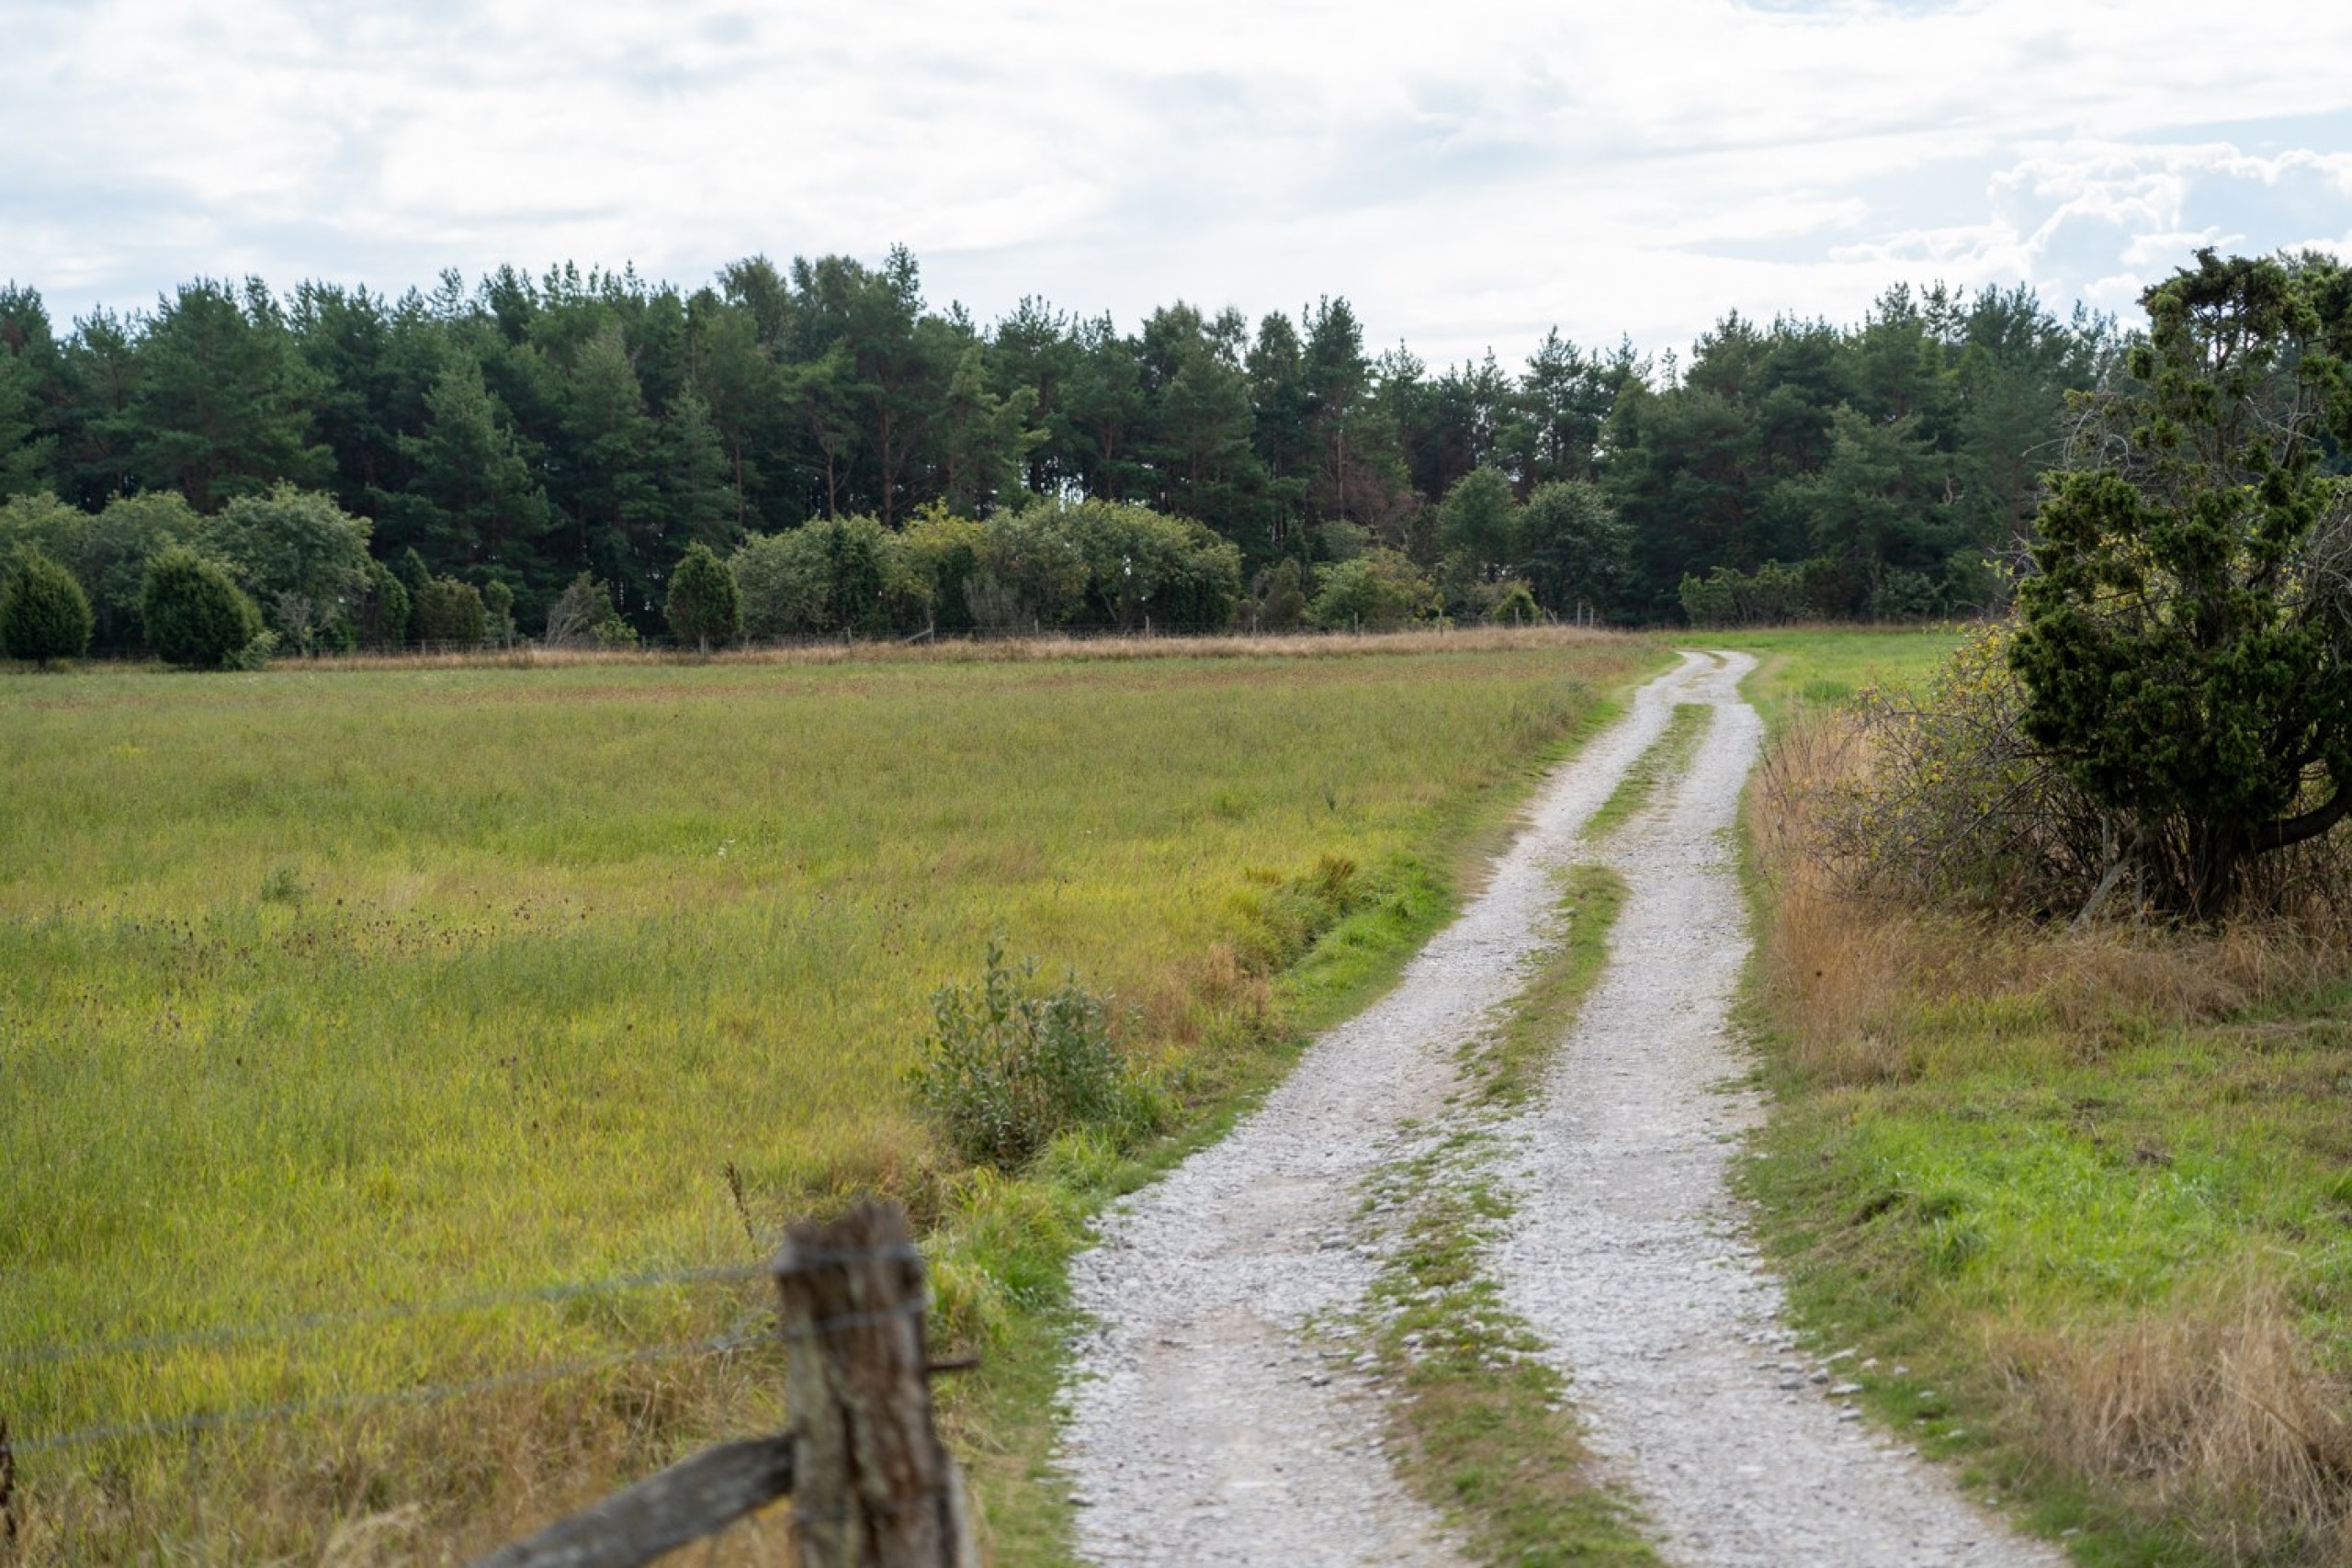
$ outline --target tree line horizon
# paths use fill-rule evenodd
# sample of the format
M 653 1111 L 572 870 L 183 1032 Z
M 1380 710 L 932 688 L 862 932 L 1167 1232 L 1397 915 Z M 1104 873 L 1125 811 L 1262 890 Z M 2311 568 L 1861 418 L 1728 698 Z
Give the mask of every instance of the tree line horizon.
M 1402 344 L 1375 354 L 1343 296 L 1257 320 L 1178 302 L 1155 310 L 1132 332 L 1028 298 L 992 324 L 924 300 L 915 257 L 898 247 L 876 267 L 845 256 L 737 261 L 692 291 L 622 271 L 496 268 L 469 289 L 456 272 L 398 298 L 313 280 L 278 296 L 261 280 L 195 279 L 128 315 L 99 308 L 60 333 L 34 288 L 0 288 L 0 499 L 51 496 L 86 514 L 125 498 L 175 493 L 199 518 L 300 489 L 361 520 L 373 559 L 488 591 L 523 629 L 540 627 L 583 575 L 608 587 L 621 620 L 655 634 L 672 574 L 695 545 L 726 557 L 813 521 L 872 520 L 888 545 L 918 520 L 1084 510 L 1101 534 L 1105 503 L 1198 525 L 1233 553 L 1236 591 L 1194 598 L 1250 622 L 1301 618 L 1334 569 L 1399 580 L 1414 614 L 1554 613 L 1607 620 L 1868 618 L 1973 612 L 2004 600 L 2001 562 L 2029 540 L 2043 469 L 2055 466 L 2067 397 L 2115 377 L 2131 335 L 2080 307 L 2061 320 L 2029 288 L 1890 286 L 1858 323 L 1725 314 L 1682 357 L 1582 347 L 1552 331 L 1512 369 L 1493 355 L 1434 371 Z M 1062 608 L 1062 625 L 1121 622 L 1102 585 Z M 957 589 L 917 606 L 934 624 L 980 619 Z M 100 646 L 128 635 L 100 615 Z

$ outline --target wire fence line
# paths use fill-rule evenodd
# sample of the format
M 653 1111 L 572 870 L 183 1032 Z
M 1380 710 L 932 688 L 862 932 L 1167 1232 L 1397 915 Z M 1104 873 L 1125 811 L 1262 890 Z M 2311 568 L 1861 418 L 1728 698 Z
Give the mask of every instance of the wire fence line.
M 1261 625 L 1244 616 L 1227 626 L 1186 623 L 1135 625 L 1098 621 L 853 632 L 799 632 L 742 638 L 715 651 L 781 653 L 842 648 L 877 649 L 922 644 L 970 644 L 1129 642 L 1182 644 L 1235 639 L 1285 639 L 1305 643 L 1366 637 L 1366 630 L 1355 626 Z M 332 666 L 340 661 L 460 657 L 526 660 L 535 655 L 669 656 L 696 654 L 696 644 L 662 634 L 642 635 L 631 641 L 603 645 L 591 639 L 492 638 L 479 642 L 442 639 L 365 642 L 352 647 L 276 652 L 270 662 L 278 667 Z M 1503 629 L 1596 626 L 1602 624 L 1588 605 L 1524 621 L 1490 623 L 1446 619 L 1386 629 L 1418 632 L 1462 631 L 1490 625 Z M 81 663 L 142 664 L 155 660 L 151 649 L 137 645 L 90 652 Z
M 0 1440 L 0 1448 L 18 1455 L 83 1447 L 111 1440 L 164 1437 L 331 1414 L 357 1414 L 375 1409 L 424 1404 L 638 1364 L 728 1353 L 775 1339 L 774 1308 L 764 1307 L 741 1314 L 725 1334 L 575 1359 L 452 1382 L 267 1403 L 182 1416 L 103 1424 L 50 1433 L 14 1433 Z M 547 1303 L 637 1290 L 741 1282 L 773 1278 L 772 1265 L 760 1264 L 650 1270 L 345 1312 L 315 1312 L 259 1323 L 9 1348 L 0 1354 L 0 1365 L 54 1365 L 85 1359 L 295 1339 L 332 1329 Z
M 18 1456 L 140 1439 L 183 1438 L 233 1427 L 422 1405 L 658 1361 L 727 1355 L 764 1345 L 772 1357 L 741 1369 L 752 1375 L 779 1359 L 795 1414 L 792 1427 L 707 1448 L 481 1559 L 477 1568 L 641 1568 L 677 1548 L 717 1534 L 788 1496 L 794 1536 L 807 1560 L 899 1568 L 979 1568 L 971 1510 L 956 1463 L 934 1427 L 928 1378 L 978 1364 L 974 1358 L 933 1359 L 923 1325 L 930 1305 L 922 1260 L 900 1205 L 867 1201 L 835 1221 L 797 1224 L 771 1266 L 643 1273 L 400 1308 L 406 1315 L 639 1282 L 694 1283 L 766 1273 L 776 1286 L 774 1304 L 737 1313 L 728 1332 L 440 1382 L 288 1400 L 17 1437 L 0 1417 L 0 1556 L 17 1540 L 17 1482 Z M 361 1320 L 380 1314 L 315 1314 L 245 1329 Z M 46 1348 L 120 1352 L 154 1336 Z
M 771 1271 L 765 1264 L 697 1267 L 679 1269 L 636 1272 L 436 1300 L 339 1312 L 309 1313 L 263 1322 L 80 1341 L 62 1341 L 0 1351 L 0 1365 L 51 1363 L 167 1349 L 292 1338 L 333 1328 L 555 1303 L 583 1297 L 636 1290 L 765 1279 Z
M 261 1404 L 137 1422 L 105 1425 L 10 1439 L 7 1446 L 19 1454 L 79 1447 L 110 1440 L 152 1438 L 274 1422 L 322 1414 L 356 1414 L 376 1409 L 424 1404 L 638 1364 L 726 1353 L 769 1340 L 771 1333 L 741 1326 L 728 1334 L 574 1359 L 463 1381 Z

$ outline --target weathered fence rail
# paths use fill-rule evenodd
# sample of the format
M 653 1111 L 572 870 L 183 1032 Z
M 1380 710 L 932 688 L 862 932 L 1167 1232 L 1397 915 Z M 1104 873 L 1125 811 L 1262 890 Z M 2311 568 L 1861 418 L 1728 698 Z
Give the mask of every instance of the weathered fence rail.
M 835 1221 L 794 1225 L 774 1265 L 786 1357 L 787 1432 L 710 1449 L 478 1562 L 474 1568 L 630 1568 L 710 1535 L 789 1494 L 799 1560 L 809 1568 L 977 1568 L 978 1561 L 960 1472 L 936 1434 L 927 1378 L 937 1370 L 925 1347 L 923 1271 L 902 1210 L 894 1203 L 867 1202 Z
M 576 1515 L 479 1561 L 476 1568 L 630 1568 L 710 1535 L 792 1491 L 794 1446 L 789 1435 L 728 1443 L 685 1460 Z

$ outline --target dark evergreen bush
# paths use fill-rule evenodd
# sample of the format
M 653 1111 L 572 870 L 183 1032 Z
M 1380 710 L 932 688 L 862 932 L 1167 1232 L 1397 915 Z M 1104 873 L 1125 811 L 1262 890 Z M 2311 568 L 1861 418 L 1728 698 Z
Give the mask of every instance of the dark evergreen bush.
M 2352 338 L 2352 296 L 2331 264 L 2219 257 L 2206 250 L 2197 265 L 2146 291 L 2151 333 L 2130 354 L 2131 378 L 2081 403 L 2074 468 L 2057 476 L 2040 513 L 2035 573 L 2017 592 L 2021 625 L 2008 655 L 2025 687 L 2022 732 L 2116 822 L 2115 867 L 2161 912 L 2206 919 L 2233 911 L 2254 862 L 2328 833 L 2352 813 L 2352 497 L 2327 460 L 2352 434 L 2352 370 L 2338 355 Z
M 360 602 L 358 629 L 362 641 L 370 646 L 399 646 L 407 642 L 412 618 L 411 600 L 406 586 L 390 566 L 379 561 L 369 564 L 367 589 Z
M 697 543 L 688 549 L 673 574 L 664 610 L 673 633 L 682 644 L 691 642 L 707 654 L 714 643 L 724 645 L 735 641 L 741 623 L 735 576 L 707 546 Z
M 264 629 L 259 611 L 220 565 L 176 546 L 160 552 L 150 563 L 142 587 L 140 610 L 152 651 L 166 662 L 189 668 L 216 669 L 234 664 L 261 638 Z
M 415 603 L 413 616 L 418 639 L 431 646 L 469 649 L 482 645 L 489 637 L 489 615 L 481 592 L 471 584 L 446 577 L 431 579 Z
M 12 658 L 46 665 L 59 659 L 78 658 L 87 650 L 95 620 L 89 600 L 72 573 L 39 552 L 27 552 L 17 563 L 0 594 L 0 649 Z

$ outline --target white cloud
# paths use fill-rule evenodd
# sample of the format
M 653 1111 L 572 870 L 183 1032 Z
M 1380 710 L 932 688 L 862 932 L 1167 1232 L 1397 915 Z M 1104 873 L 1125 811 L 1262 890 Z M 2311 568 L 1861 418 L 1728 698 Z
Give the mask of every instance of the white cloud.
M 1585 341 L 1683 342 L 1725 309 L 1850 317 L 1898 276 L 2037 284 L 2050 298 L 2118 304 L 2206 240 L 2261 250 L 2351 228 L 2351 127 L 2352 29 L 2317 26 L 2303 7 L 2242 6 L 2225 28 L 2185 6 L 1975 0 L 1935 7 L 1853 0 L 1795 8 L 1707 0 L 1546 6 L 1463 0 L 1444 7 L 1228 0 L 747 6 L 696 0 L 661 8 L 548 0 L 392 6 L 375 0 L 1 0 L 0 133 L 23 152 L 21 176 L 0 198 L 0 274 L 41 286 L 64 314 L 100 299 L 130 306 L 195 273 L 325 276 L 391 288 L 504 262 L 623 264 L 692 285 L 736 255 L 915 248 L 932 290 L 992 316 L 1026 291 L 1125 321 L 1176 296 L 1262 311 L 1344 292 L 1381 341 L 1402 335 L 1434 361 L 1494 347 L 1515 357 L 1552 321 Z

